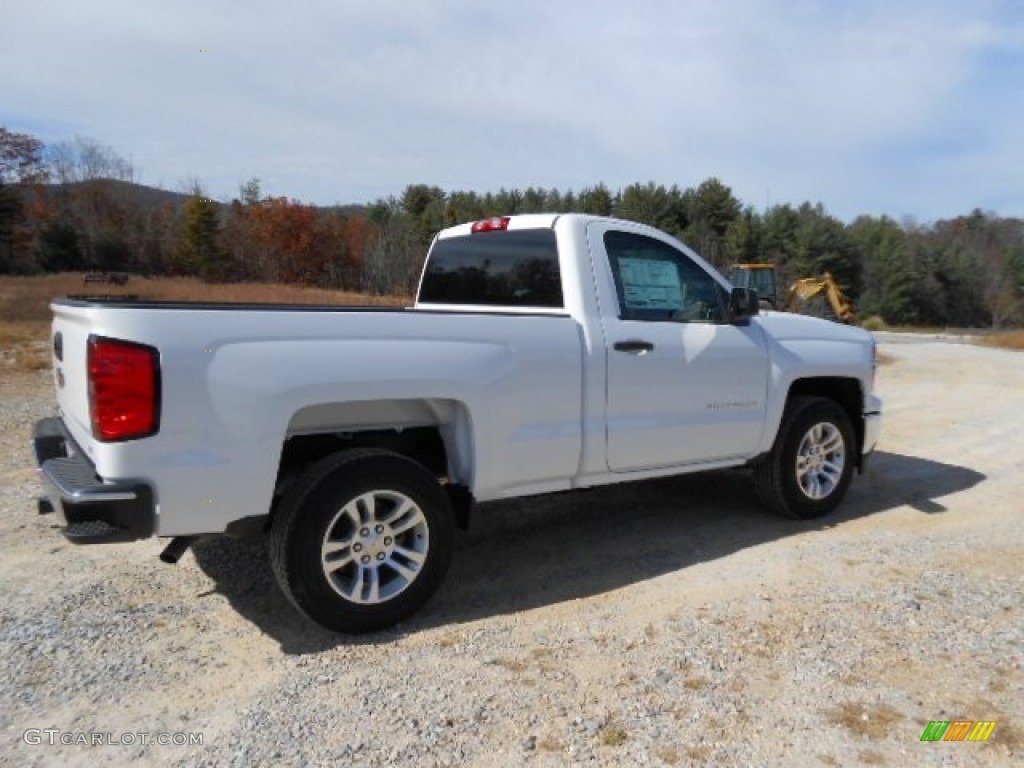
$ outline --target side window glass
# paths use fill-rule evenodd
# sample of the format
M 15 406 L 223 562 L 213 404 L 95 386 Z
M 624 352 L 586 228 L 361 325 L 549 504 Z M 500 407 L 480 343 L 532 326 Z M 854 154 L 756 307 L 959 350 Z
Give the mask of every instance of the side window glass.
M 659 240 L 638 234 L 610 230 L 603 236 L 617 290 L 620 319 L 633 320 L 718 323 L 723 322 L 723 293 L 717 282 L 684 253 Z

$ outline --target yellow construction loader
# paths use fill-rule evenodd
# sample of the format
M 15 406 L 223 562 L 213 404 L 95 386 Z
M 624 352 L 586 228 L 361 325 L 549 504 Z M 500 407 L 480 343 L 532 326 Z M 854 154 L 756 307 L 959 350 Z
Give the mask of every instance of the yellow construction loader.
M 734 286 L 753 289 L 758 295 L 763 307 L 780 309 L 784 311 L 805 313 L 810 301 L 819 296 L 823 296 L 827 301 L 836 319 L 842 323 L 852 324 L 856 317 L 852 302 L 847 298 L 836 280 L 827 272 L 821 277 L 809 277 L 796 280 L 789 288 L 785 301 L 780 305 L 777 293 L 776 266 L 770 263 L 747 263 L 734 265 L 730 272 L 730 280 Z

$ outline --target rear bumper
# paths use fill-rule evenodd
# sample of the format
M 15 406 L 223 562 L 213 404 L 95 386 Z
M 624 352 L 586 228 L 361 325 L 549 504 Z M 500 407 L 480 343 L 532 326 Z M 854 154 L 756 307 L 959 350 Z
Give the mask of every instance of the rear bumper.
M 97 475 L 94 467 L 69 434 L 59 418 L 47 418 L 36 423 L 33 434 L 34 455 L 46 496 L 61 521 L 64 537 L 75 543 L 105 543 L 131 541 L 153 536 L 156 530 L 154 495 L 152 487 L 143 481 L 129 480 L 105 481 Z

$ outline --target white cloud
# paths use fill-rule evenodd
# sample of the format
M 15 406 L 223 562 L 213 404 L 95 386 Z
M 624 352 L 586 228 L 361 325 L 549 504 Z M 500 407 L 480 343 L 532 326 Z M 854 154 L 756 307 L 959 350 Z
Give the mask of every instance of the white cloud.
M 64 138 L 69 128 L 112 145 L 142 168 L 144 182 L 169 184 L 198 175 L 216 195 L 232 195 L 239 181 L 259 175 L 267 191 L 321 203 L 364 201 L 420 181 L 480 191 L 528 184 L 577 188 L 603 180 L 613 186 L 646 180 L 691 185 L 716 174 L 749 203 L 818 200 L 845 217 L 864 211 L 933 218 L 984 205 L 1009 215 L 1024 215 L 1020 186 L 1007 169 L 1024 167 L 1021 78 L 994 77 L 991 68 L 1013 66 L 1024 77 L 1023 15 L 1012 2 L 778 0 L 669 3 L 638 0 L 634 3 L 526 1 L 504 10 L 471 2 L 264 2 L 247 3 L 42 0 L 0 12 L 12 30 L 0 55 L 1 120 L 11 126 L 56 126 L 46 140 Z

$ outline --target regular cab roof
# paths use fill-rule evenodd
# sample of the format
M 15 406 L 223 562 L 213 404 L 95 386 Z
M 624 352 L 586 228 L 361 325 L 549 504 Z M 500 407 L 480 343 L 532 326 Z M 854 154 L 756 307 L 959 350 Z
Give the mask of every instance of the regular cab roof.
M 507 219 L 509 224 L 505 228 L 509 230 L 526 229 L 552 228 L 559 217 L 565 214 L 523 214 L 504 217 L 493 217 L 497 219 Z M 441 230 L 438 235 L 439 238 L 463 236 L 472 234 L 472 227 L 477 222 L 469 222 Z
M 631 228 L 654 229 L 645 224 L 612 217 L 581 213 L 542 213 L 540 214 L 521 214 L 506 216 L 498 216 L 478 221 L 464 223 L 441 230 L 438 234 L 439 238 L 459 237 L 473 234 L 474 226 L 486 222 L 496 222 L 502 220 L 507 220 L 507 224 L 502 225 L 500 229 L 511 230 L 548 228 L 553 228 L 559 219 L 569 219 L 582 220 L 586 222 L 595 221 L 616 222 Z

